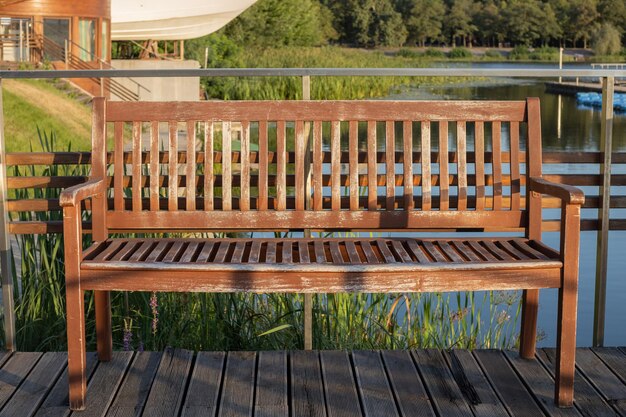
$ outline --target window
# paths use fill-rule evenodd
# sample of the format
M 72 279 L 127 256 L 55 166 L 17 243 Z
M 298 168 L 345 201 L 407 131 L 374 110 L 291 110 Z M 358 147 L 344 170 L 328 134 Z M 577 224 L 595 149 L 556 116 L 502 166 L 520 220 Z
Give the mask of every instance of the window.
M 70 40 L 70 23 L 69 19 L 54 19 L 44 18 L 44 36 L 46 40 L 44 43 L 44 59 L 52 61 L 65 61 L 65 52 L 66 40 Z
M 79 56 L 82 61 L 91 61 L 95 60 L 96 46 L 96 21 L 92 19 L 79 19 L 79 38 L 78 42 L 79 50 Z
M 107 61 L 108 57 L 109 46 L 108 35 L 108 21 L 106 20 L 102 20 L 101 47 L 101 59 L 105 61 Z

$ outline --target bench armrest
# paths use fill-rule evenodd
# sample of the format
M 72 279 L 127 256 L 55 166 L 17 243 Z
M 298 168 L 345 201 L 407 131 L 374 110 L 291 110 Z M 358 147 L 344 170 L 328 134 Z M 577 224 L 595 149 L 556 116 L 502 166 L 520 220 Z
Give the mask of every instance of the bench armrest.
M 567 204 L 582 205 L 585 200 L 584 193 L 578 188 L 573 186 L 556 183 L 537 177 L 529 177 L 529 190 L 543 194 L 551 195 L 560 199 Z
M 61 207 L 71 207 L 79 205 L 81 201 L 87 198 L 93 197 L 104 192 L 105 188 L 105 183 L 103 179 L 92 179 L 83 183 L 67 188 L 61 192 L 59 202 Z

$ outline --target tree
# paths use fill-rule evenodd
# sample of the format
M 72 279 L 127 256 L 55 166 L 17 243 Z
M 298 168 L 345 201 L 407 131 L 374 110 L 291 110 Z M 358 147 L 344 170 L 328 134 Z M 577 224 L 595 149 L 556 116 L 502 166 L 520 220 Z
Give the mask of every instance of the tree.
M 623 0 L 600 0 L 598 4 L 598 10 L 600 17 L 603 22 L 610 23 L 614 28 L 623 33 L 626 25 L 626 2 Z
M 508 31 L 508 37 L 513 43 L 518 45 L 535 46 L 540 41 L 542 45 L 546 46 L 551 39 L 558 39 L 561 34 L 561 30 L 556 19 L 556 16 L 550 4 L 541 3 L 539 0 L 525 0 L 511 3 L 504 11 L 504 17 Z
M 597 23 L 599 16 L 597 9 L 597 0 L 572 0 L 570 3 L 569 14 L 565 29 L 566 34 L 573 43 L 575 45 L 577 41 L 582 40 L 584 48 L 587 48 L 587 44 L 593 33 L 597 27 Z
M 592 42 L 592 46 L 596 55 L 618 55 L 621 51 L 621 45 L 620 32 L 610 23 L 604 23 L 593 33 Z
M 456 46 L 456 40 L 460 39 L 464 47 L 471 43 L 474 33 L 477 29 L 472 20 L 475 10 L 473 0 L 453 0 L 449 7 L 449 11 L 447 18 L 444 22 L 444 30 L 450 39 L 453 46 Z
M 332 7 L 332 11 L 340 16 L 336 25 L 340 35 L 339 39 L 343 43 L 364 47 L 387 46 L 401 46 L 406 39 L 406 30 L 401 16 L 394 8 L 390 0 L 343 0 Z
M 481 44 L 485 46 L 498 46 L 506 37 L 506 26 L 501 14 L 501 9 L 494 1 L 490 0 L 487 3 L 482 5 L 477 12 L 475 18 L 476 26 L 479 28 L 478 33 L 478 37 Z
M 427 40 L 432 41 L 437 40 L 441 37 L 442 31 L 443 18 L 446 10 L 443 0 L 415 0 L 408 12 L 408 16 L 406 19 L 406 27 L 408 31 L 408 36 L 407 40 L 411 43 L 417 43 L 423 47 Z
M 332 33 L 331 22 L 321 17 L 324 16 L 323 7 L 318 0 L 260 0 L 228 25 L 225 29 L 225 33 L 232 39 L 243 45 L 262 46 L 314 46 L 328 43 L 328 33 Z

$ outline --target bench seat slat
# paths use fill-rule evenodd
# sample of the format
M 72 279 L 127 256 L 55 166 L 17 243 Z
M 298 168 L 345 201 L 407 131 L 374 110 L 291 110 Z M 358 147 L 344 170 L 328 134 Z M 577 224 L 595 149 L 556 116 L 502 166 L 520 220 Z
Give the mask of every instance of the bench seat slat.
M 113 239 L 93 245 L 104 245 L 105 249 L 92 259 L 83 259 L 82 266 L 88 269 L 106 269 L 113 266 L 120 268 L 125 264 L 131 269 L 167 264 L 178 265 L 185 270 L 189 264 L 191 269 L 214 268 L 211 264 L 222 264 L 234 267 L 248 265 L 253 269 L 255 264 L 278 264 L 279 249 L 281 264 L 304 265 L 312 271 L 317 267 L 340 265 L 348 266 L 353 265 L 364 270 L 370 267 L 362 261 L 378 265 L 371 268 L 380 269 L 398 264 L 405 264 L 409 269 L 422 265 L 426 267 L 447 265 L 458 264 L 468 265 L 470 269 L 488 265 L 501 265 L 519 262 L 536 267 L 558 267 L 562 263 L 552 250 L 533 241 L 518 238 L 486 239 L 433 239 L 393 238 L 372 240 L 357 238 L 336 238 L 322 239 L 298 238 L 282 239 L 278 238 L 266 239 L 249 238 L 229 239 L 172 238 L 163 239 L 134 238 L 130 239 Z M 533 255 L 529 256 L 514 248 L 522 245 Z M 314 246 L 315 260 L 309 257 L 309 244 Z M 506 251 L 510 248 L 514 250 L 515 257 Z M 357 244 L 361 248 L 363 256 L 359 254 Z M 216 252 L 214 258 L 210 259 L 212 252 Z M 143 263 L 136 261 L 145 258 Z
M 470 262 L 480 262 L 481 260 L 480 258 L 470 247 L 466 246 L 465 242 L 459 241 L 453 241 L 452 240 L 451 245 L 464 256 L 469 259 Z

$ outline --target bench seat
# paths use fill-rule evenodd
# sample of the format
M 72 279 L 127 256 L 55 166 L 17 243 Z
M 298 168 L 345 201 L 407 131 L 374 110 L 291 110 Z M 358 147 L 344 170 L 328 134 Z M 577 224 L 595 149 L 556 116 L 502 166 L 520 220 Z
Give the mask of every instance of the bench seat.
M 288 239 L 255 237 L 242 239 L 199 239 L 195 238 L 145 239 L 111 239 L 95 244 L 85 254 L 81 266 L 85 289 L 154 290 L 170 290 L 181 284 L 201 292 L 209 286 L 212 291 L 295 292 L 368 291 L 443 291 L 461 288 L 484 289 L 554 288 L 559 286 L 562 263 L 557 252 L 537 241 L 520 238 L 464 238 L 460 239 L 372 238 L 338 238 L 326 239 L 296 238 Z M 491 270 L 500 271 L 491 278 L 487 273 Z
M 540 288 L 558 288 L 557 351 L 555 362 L 555 402 L 562 407 L 572 407 L 575 358 L 580 212 L 585 196 L 576 188 L 543 179 L 540 110 L 538 99 L 522 101 L 234 101 L 125 103 L 96 98 L 94 108 L 90 180 L 63 191 L 58 202 L 63 209 L 67 310 L 69 397 L 72 410 L 84 409 L 87 384 L 85 310 L 85 290 L 94 290 L 98 359 L 110 360 L 112 353 L 111 291 L 303 293 L 365 292 L 370 293 L 400 293 L 503 290 L 523 290 L 519 347 L 521 358 L 534 359 Z M 561 230 L 558 252 L 542 244 L 542 194 L 561 199 Z M 84 252 L 83 238 L 85 210 L 91 210 L 93 245 Z M 304 307 L 305 348 L 311 348 L 312 317 Z M 222 233 L 233 233 L 237 238 L 222 238 Z M 303 297 L 305 306 L 312 298 Z

